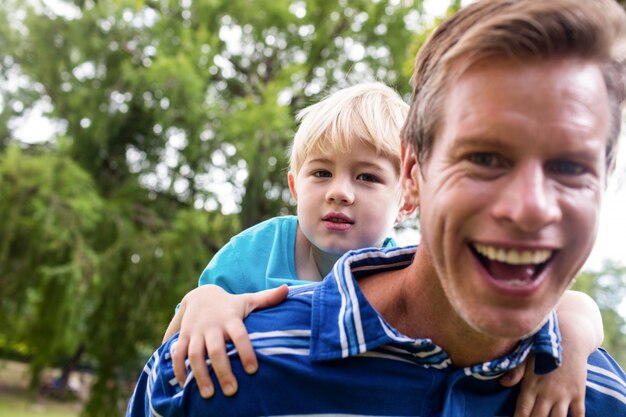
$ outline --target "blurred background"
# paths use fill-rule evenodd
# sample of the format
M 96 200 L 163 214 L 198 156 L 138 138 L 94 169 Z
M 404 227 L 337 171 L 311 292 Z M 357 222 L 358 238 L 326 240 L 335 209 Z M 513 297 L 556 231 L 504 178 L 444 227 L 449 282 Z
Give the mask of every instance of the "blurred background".
M 425 38 L 443 15 L 463 6 L 461 1 L 359 0 L 2 0 L 0 7 L 0 416 L 121 416 L 134 384 L 147 358 L 158 345 L 180 299 L 191 289 L 213 254 L 236 233 L 269 217 L 295 212 L 286 183 L 288 147 L 296 128 L 294 113 L 335 90 L 362 81 L 380 80 L 396 88 L 408 101 L 413 58 Z M 601 236 L 620 236 L 614 242 L 605 237 L 574 285 L 593 296 L 603 311 L 606 349 L 625 367 L 626 345 L 623 299 L 626 292 L 625 208 L 603 221 Z M 624 153 L 607 202 L 624 202 Z M 415 218 L 398 231 L 402 241 L 419 240 Z

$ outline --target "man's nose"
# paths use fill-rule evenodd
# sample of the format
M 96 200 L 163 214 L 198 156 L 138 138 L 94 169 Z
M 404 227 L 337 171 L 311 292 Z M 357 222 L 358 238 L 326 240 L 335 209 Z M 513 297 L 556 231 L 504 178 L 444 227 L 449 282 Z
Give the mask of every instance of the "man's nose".
M 535 232 L 549 224 L 560 221 L 562 217 L 562 213 L 555 185 L 546 174 L 542 165 L 538 162 L 532 162 L 518 167 L 510 173 L 510 180 L 506 185 L 502 194 L 498 197 L 494 206 L 494 213 L 496 217 L 506 220 L 523 232 Z
M 346 176 L 338 176 L 333 179 L 326 194 L 326 198 L 328 202 L 332 202 L 340 204 L 349 205 L 353 204 L 355 196 L 352 181 Z

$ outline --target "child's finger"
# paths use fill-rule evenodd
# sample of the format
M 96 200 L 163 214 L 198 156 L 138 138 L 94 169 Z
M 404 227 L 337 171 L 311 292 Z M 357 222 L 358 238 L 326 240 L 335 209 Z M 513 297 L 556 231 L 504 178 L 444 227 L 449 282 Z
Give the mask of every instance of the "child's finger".
M 163 338 L 162 343 L 164 343 L 172 337 L 176 333 L 180 330 L 181 326 L 182 317 L 183 315 L 184 309 L 182 306 L 172 319 L 167 328 Z
M 289 290 L 287 285 L 284 284 L 276 288 L 267 290 L 256 293 L 245 294 L 248 307 L 248 310 L 246 315 L 255 310 L 271 307 L 280 304 L 287 297 Z
M 219 338 L 214 334 L 207 333 L 205 336 L 205 342 L 208 354 L 219 384 L 225 396 L 231 396 L 235 394 L 237 390 L 237 382 L 232 372 L 230 361 L 226 353 L 224 339 L 223 335 Z
M 539 393 L 534 388 L 530 389 L 528 386 L 533 384 L 529 380 L 525 379 L 522 383 L 522 390 L 521 388 L 516 403 L 516 407 L 514 417 L 536 417 L 541 410 L 545 410 L 543 417 L 549 417 L 549 413 L 550 407 L 538 397 Z
M 176 345 L 172 353 L 173 368 L 175 376 L 177 381 L 181 387 L 183 386 L 187 376 L 185 361 L 187 356 L 188 346 L 188 339 L 181 335 L 176 343 Z
M 530 417 L 535 405 L 534 402 L 535 398 L 530 397 L 526 395 L 520 395 L 517 399 L 515 412 L 513 417 Z
M 511 387 L 517 385 L 522 379 L 524 375 L 525 369 L 525 365 L 523 364 L 509 371 L 499 379 L 500 384 L 506 387 Z
M 578 399 L 573 400 L 571 404 L 569 406 L 570 416 L 573 417 L 585 417 L 585 405 L 584 398 L 576 398 Z M 567 408 L 566 411 L 567 413 Z
M 529 417 L 551 417 L 552 415 L 551 413 L 553 404 L 550 402 L 542 401 L 539 397 L 535 402 L 531 413 Z
M 200 338 L 194 338 L 190 341 L 188 355 L 190 364 L 193 374 L 198 386 L 200 393 L 203 398 L 210 398 L 214 393 L 214 389 L 213 384 L 208 374 L 208 368 L 206 362 L 206 355 L 204 339 Z
M 568 413 L 568 404 L 565 402 L 559 402 L 553 406 L 550 412 L 549 417 L 566 417 L 568 416 L 567 411 Z
M 242 320 L 233 320 L 228 325 L 227 331 L 231 341 L 232 341 L 236 348 L 243 367 L 247 374 L 254 374 L 258 368 L 258 362 L 246 328 Z

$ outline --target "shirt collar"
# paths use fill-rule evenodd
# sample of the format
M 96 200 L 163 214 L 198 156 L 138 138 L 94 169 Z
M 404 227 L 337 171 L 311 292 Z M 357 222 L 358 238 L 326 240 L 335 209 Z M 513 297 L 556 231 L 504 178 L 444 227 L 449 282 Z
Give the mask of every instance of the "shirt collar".
M 349 252 L 338 261 L 327 278 L 315 288 L 312 301 L 311 346 L 311 358 L 317 361 L 338 359 L 376 351 L 383 353 L 387 352 L 425 366 L 440 368 L 450 367 L 451 363 L 447 353 L 429 339 L 415 339 L 404 336 L 387 323 L 376 311 L 365 298 L 356 282 L 359 278 L 379 272 L 405 268 L 412 262 L 417 246 L 402 247 L 377 249 L 371 248 Z M 482 378 L 494 378 L 522 363 L 531 351 L 536 354 L 536 373 L 547 373 L 560 365 L 561 346 L 556 316 L 553 312 L 539 331 L 522 341 L 514 351 L 503 357 L 464 369 L 466 374 Z

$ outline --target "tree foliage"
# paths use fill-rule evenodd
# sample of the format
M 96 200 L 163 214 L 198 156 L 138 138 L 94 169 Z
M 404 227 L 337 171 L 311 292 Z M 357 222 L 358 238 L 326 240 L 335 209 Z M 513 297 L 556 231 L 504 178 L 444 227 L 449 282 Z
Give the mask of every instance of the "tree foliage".
M 87 363 L 94 365 L 96 378 L 86 415 L 116 415 L 129 395 L 125 381 L 134 380 L 146 356 L 158 343 L 177 302 L 193 285 L 210 256 L 239 230 L 266 218 L 292 210 L 285 176 L 287 150 L 295 129 L 295 112 L 333 90 L 364 79 L 378 79 L 409 93 L 408 74 L 401 71 L 413 52 L 408 48 L 414 36 L 408 26 L 419 27 L 420 1 L 237 0 L 60 1 L 53 9 L 44 1 L 5 0 L 0 6 L 0 46 L 4 52 L 0 65 L 0 173 L 0 279 L 3 286 L 0 339 L 11 346 L 24 346 L 33 364 L 33 384 L 44 365 Z M 40 107 L 59 129 L 46 144 L 28 145 L 14 140 L 12 121 Z
M 84 322 L 81 317 L 82 303 L 89 303 L 89 290 L 93 284 L 96 258 L 90 244 L 97 231 L 96 227 L 103 213 L 103 201 L 95 192 L 90 176 L 69 159 L 61 154 L 41 153 L 26 154 L 14 145 L 0 156 L 0 214 L 3 220 L 0 224 L 1 243 L 0 256 L 0 285 L 4 288 L 0 306 L 0 314 L 3 318 L 2 328 L 30 346 L 38 347 L 34 360 L 36 370 L 69 351 L 76 350 L 84 330 Z

